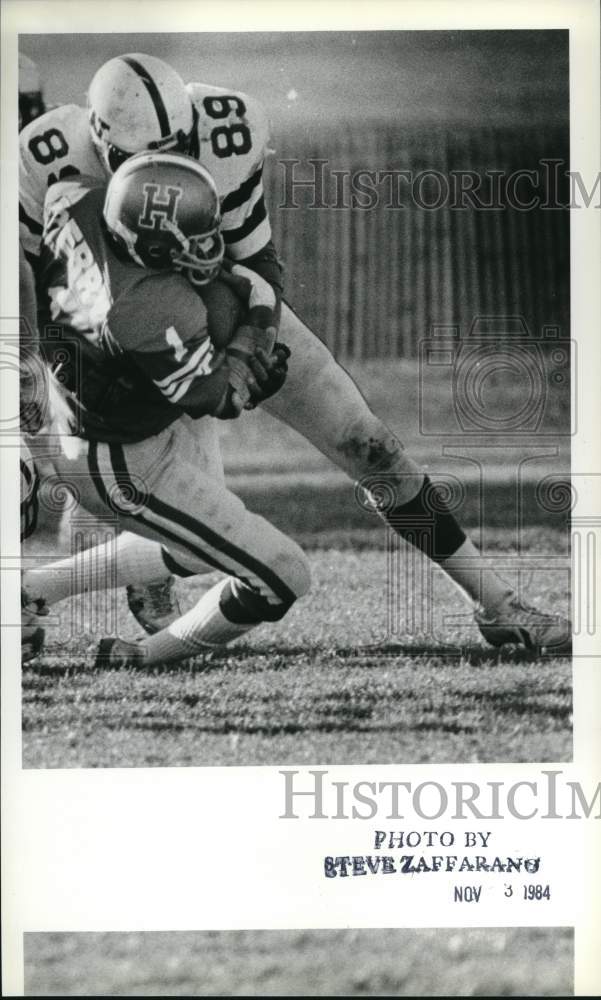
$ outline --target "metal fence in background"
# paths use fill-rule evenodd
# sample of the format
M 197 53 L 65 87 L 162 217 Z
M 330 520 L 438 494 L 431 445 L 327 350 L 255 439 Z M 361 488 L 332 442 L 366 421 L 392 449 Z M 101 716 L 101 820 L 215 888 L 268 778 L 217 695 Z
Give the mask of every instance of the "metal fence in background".
M 446 127 L 401 129 L 387 125 L 353 126 L 335 126 L 330 132 L 302 133 L 277 138 L 277 150 L 267 173 L 267 192 L 276 243 L 286 267 L 287 296 L 293 305 L 339 357 L 416 357 L 419 342 L 436 325 L 456 325 L 464 336 L 476 316 L 522 315 L 533 335 L 539 335 L 544 326 L 558 326 L 563 337 L 569 336 L 569 211 L 565 208 L 542 208 L 541 203 L 569 203 L 564 175 L 556 192 L 551 181 L 569 168 L 568 130 L 559 128 L 534 130 Z M 415 202 L 410 182 L 399 181 L 397 204 L 404 207 L 391 207 L 390 181 L 373 182 L 378 202 L 368 208 L 350 207 L 349 179 L 333 172 L 380 171 L 410 171 L 413 179 L 425 171 L 436 171 L 450 180 L 447 202 L 429 210 Z M 452 171 L 472 171 L 482 184 L 478 197 L 489 204 L 496 186 L 502 208 L 482 209 L 458 206 L 456 185 L 470 186 L 469 180 L 453 180 Z M 443 181 L 423 175 L 419 193 L 422 203 L 435 204 L 446 197 Z M 290 188 L 290 179 L 310 179 L 324 177 L 323 208 L 306 207 L 315 197 L 313 188 Z M 503 184 L 513 174 L 516 196 L 525 202 L 538 196 L 539 206 L 524 210 L 509 204 Z M 538 177 L 515 178 L 515 171 L 538 171 Z M 317 170 L 309 163 L 312 158 L 328 161 Z M 374 194 L 358 198 L 364 206 Z M 292 199 L 302 207 L 286 208 Z M 293 167 L 285 160 L 300 160 Z

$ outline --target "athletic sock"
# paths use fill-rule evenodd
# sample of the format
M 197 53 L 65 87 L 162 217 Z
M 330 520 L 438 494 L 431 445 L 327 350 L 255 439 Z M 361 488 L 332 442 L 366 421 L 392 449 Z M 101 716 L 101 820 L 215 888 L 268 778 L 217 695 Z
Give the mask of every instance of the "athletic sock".
M 243 586 L 232 578 L 226 578 L 207 591 L 194 607 L 166 628 L 155 634 L 144 638 L 138 645 L 142 649 L 146 665 L 176 661 L 208 651 L 234 640 L 259 624 L 260 620 L 248 620 L 250 616 L 244 613 L 243 607 L 236 595 L 236 588 Z M 232 613 L 234 607 L 241 612 L 233 615 L 239 620 L 233 621 L 224 612 Z
M 144 585 L 164 578 L 169 575 L 160 544 L 125 531 L 115 538 L 77 553 L 71 557 L 38 567 L 29 568 L 23 572 L 23 587 L 34 598 L 42 598 L 50 605 L 71 596 L 87 592 L 113 589 L 127 584 Z
M 384 512 L 385 519 L 398 534 L 438 563 L 452 555 L 464 543 L 466 536 L 453 515 L 449 512 L 440 488 L 431 482 L 425 474 L 419 492 L 410 500 Z
M 420 490 L 413 499 L 384 513 L 385 519 L 396 532 L 438 564 L 460 589 L 465 594 L 477 605 L 491 611 L 499 607 L 512 592 L 512 588 L 500 578 L 490 563 L 479 552 L 460 526 L 444 501 L 443 491 L 425 475 Z
M 471 540 L 467 537 L 461 547 L 441 563 L 441 567 L 454 583 L 478 605 L 488 612 L 495 612 L 507 599 L 514 592 L 514 588 L 501 578 L 493 567 L 492 562 L 483 557 Z

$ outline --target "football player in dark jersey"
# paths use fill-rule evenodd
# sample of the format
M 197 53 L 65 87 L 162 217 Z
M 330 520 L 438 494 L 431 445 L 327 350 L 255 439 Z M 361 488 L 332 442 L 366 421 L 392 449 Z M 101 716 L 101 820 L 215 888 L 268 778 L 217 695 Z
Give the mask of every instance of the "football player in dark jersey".
M 274 344 L 273 316 L 276 302 L 272 287 L 252 271 L 234 266 L 232 281 L 243 281 L 249 296 L 244 320 L 219 349 L 209 335 L 210 317 L 201 292 L 220 272 L 224 251 L 218 196 L 209 173 L 199 163 L 179 153 L 146 153 L 127 160 L 106 185 L 79 176 L 51 186 L 46 199 L 42 272 L 53 320 L 81 333 L 84 378 L 69 383 L 81 446 L 77 454 L 59 455 L 54 462 L 62 483 L 71 484 L 84 508 L 95 514 L 116 517 L 126 533 L 117 553 L 106 546 L 104 585 L 117 569 L 118 583 L 137 574 L 140 583 L 156 577 L 157 563 L 183 577 L 221 569 L 226 578 L 206 593 L 194 608 L 160 631 L 133 645 L 112 637 L 100 643 L 99 662 L 112 664 L 168 662 L 199 653 L 235 638 L 261 622 L 278 620 L 309 587 L 308 563 L 299 547 L 264 519 L 250 512 L 225 485 L 215 419 L 236 419 L 242 411 L 275 394 L 285 382 L 289 350 Z M 23 583 L 31 599 L 50 604 L 72 593 L 72 578 L 61 563 L 26 571 Z M 81 582 L 87 578 L 81 567 L 87 557 L 98 563 L 99 548 L 78 556 Z M 256 343 L 258 329 L 264 330 L 263 346 Z

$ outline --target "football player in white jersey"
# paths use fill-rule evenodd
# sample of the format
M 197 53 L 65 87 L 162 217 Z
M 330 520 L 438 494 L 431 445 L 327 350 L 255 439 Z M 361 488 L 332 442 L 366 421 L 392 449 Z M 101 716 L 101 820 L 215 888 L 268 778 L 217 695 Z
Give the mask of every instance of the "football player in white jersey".
M 509 643 L 563 652 L 571 646 L 570 622 L 530 607 L 500 578 L 467 537 L 428 478 L 382 421 L 372 413 L 358 388 L 320 340 L 282 300 L 282 273 L 272 241 L 262 184 L 262 171 L 269 133 L 266 115 L 256 101 L 244 94 L 199 83 L 184 84 L 178 74 L 160 59 L 137 53 L 111 59 L 98 70 L 89 87 L 87 110 L 71 104 L 48 113 L 21 132 L 20 218 L 24 243 L 30 255 L 37 254 L 42 231 L 43 207 L 46 188 L 60 178 L 80 173 L 98 177 L 112 173 L 127 157 L 142 150 L 180 150 L 199 160 L 213 175 L 221 203 L 223 233 L 228 257 L 258 272 L 273 287 L 281 313 L 278 337 L 292 352 L 288 378 L 281 392 L 264 404 L 264 408 L 303 435 L 356 482 L 372 476 L 383 477 L 396 495 L 382 515 L 395 531 L 421 548 L 448 574 L 473 603 L 481 633 L 494 645 Z M 424 518 L 434 522 L 432 534 L 413 530 Z

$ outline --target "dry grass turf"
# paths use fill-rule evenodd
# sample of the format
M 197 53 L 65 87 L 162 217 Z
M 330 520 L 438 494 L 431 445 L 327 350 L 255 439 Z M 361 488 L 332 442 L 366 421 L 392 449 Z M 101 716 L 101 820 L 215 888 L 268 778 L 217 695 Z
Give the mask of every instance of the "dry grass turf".
M 496 761 L 559 761 L 571 759 L 571 666 L 568 658 L 535 658 L 522 651 L 494 651 L 482 641 L 454 587 L 435 571 L 433 630 L 428 638 L 419 632 L 419 613 L 412 633 L 407 627 L 420 605 L 419 592 L 400 575 L 394 635 L 390 633 L 386 552 L 379 532 L 361 537 L 353 548 L 312 549 L 313 590 L 279 624 L 263 626 L 238 643 L 207 660 L 199 658 L 180 665 L 97 672 L 93 668 L 93 652 L 103 625 L 103 594 L 57 604 L 57 626 L 49 629 L 45 655 L 23 669 L 23 763 L 28 767 L 181 766 L 305 763 L 394 763 Z M 559 611 L 566 606 L 565 575 L 549 571 L 532 577 L 528 598 Z M 131 638 L 140 633 L 127 608 L 122 591 L 112 595 L 119 634 Z M 183 605 L 188 607 L 215 577 L 178 583 Z M 402 570 L 407 561 L 402 551 L 398 563 Z

